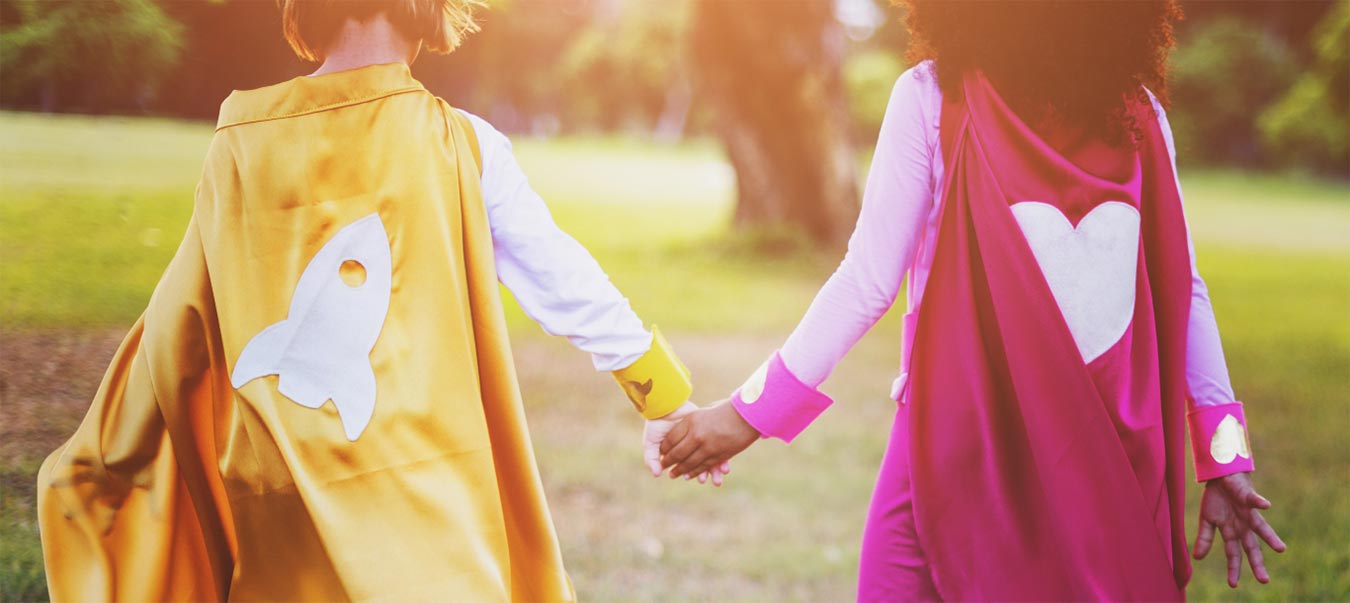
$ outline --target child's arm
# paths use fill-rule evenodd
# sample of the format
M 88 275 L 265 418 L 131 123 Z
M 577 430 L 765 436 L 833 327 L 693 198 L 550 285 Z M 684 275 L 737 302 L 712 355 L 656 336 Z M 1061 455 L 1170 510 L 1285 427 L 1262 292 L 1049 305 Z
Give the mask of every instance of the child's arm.
M 1237 401 L 1231 386 L 1216 320 L 1205 283 L 1198 271 L 1194 246 L 1187 228 L 1187 240 L 1192 272 L 1192 294 L 1187 336 L 1186 367 L 1188 421 L 1197 480 L 1207 484 L 1201 499 L 1199 523 L 1193 554 L 1197 559 L 1205 558 L 1211 549 L 1217 532 L 1222 535 L 1228 564 L 1228 584 L 1233 587 L 1238 585 L 1242 553 L 1246 552 L 1253 575 L 1261 584 L 1270 580 L 1259 541 L 1264 540 L 1274 551 L 1283 552 L 1287 546 L 1261 514 L 1272 503 L 1255 490 L 1249 474 L 1254 468 L 1243 405 Z M 1181 192 L 1173 136 L 1164 109 L 1150 93 L 1170 157 L 1179 196 Z
M 1248 442 L 1247 427 L 1243 404 L 1236 399 L 1231 386 L 1216 320 L 1206 286 L 1195 265 L 1194 245 L 1189 243 L 1192 266 L 1192 300 L 1188 326 L 1186 364 L 1188 419 L 1197 479 L 1202 482 L 1254 469 L 1253 455 Z
M 589 252 L 555 224 L 545 203 L 531 187 L 513 155 L 509 140 L 481 118 L 467 114 L 479 141 L 483 165 L 482 186 L 494 247 L 496 268 L 500 281 L 510 290 L 526 314 L 550 334 L 565 336 L 578 348 L 591 354 L 596 370 L 611 371 L 636 408 L 649 420 L 667 416 L 686 402 L 691 391 L 688 372 L 657 329 L 649 331 Z
M 906 271 L 912 263 L 933 204 L 933 161 L 938 160 L 936 122 L 941 99 L 932 74 L 925 65 L 907 71 L 897 82 L 888 105 L 863 196 L 862 209 L 843 261 L 821 290 L 781 350 L 773 354 L 725 403 L 700 413 L 697 419 L 688 419 L 689 429 L 676 429 L 668 440 L 663 465 L 674 466 L 673 474 L 700 473 L 700 468 L 715 466 L 754 442 L 745 438 L 747 425 L 760 435 L 791 441 L 833 402 L 817 389 L 851 348 L 880 319 L 896 300 Z
M 818 388 L 864 334 L 889 310 L 896 300 L 907 269 L 912 265 L 933 205 L 933 162 L 940 160 L 935 125 L 941 103 L 934 75 L 924 64 L 907 71 L 895 84 L 882 124 L 863 196 L 861 210 L 844 259 L 817 295 L 804 316 L 778 353 L 771 356 L 730 399 L 732 404 L 741 415 L 767 437 L 776 437 L 789 442 L 832 403 Z
M 1186 364 L 1186 378 L 1188 393 L 1188 419 L 1196 472 L 1198 481 L 1205 481 L 1255 469 L 1246 431 L 1247 425 L 1242 403 L 1237 401 L 1230 381 L 1216 319 L 1206 285 L 1197 268 L 1195 251 L 1188 229 L 1187 240 L 1192 272 L 1192 294 L 1187 337 Z M 1171 160 L 1176 175 L 1176 153 L 1170 125 L 1161 104 L 1150 95 Z M 1178 176 L 1176 187 L 1180 196 L 1181 188 Z

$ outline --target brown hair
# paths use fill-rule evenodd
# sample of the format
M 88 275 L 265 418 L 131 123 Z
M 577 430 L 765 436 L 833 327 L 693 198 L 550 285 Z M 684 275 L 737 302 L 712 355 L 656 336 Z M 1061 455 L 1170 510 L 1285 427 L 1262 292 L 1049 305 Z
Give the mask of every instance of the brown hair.
M 1173 24 L 1183 16 L 1176 0 L 1035 0 L 1005 1 L 902 0 L 908 7 L 907 23 L 911 36 L 908 58 L 914 63 L 934 59 L 940 88 L 948 95 L 959 95 L 962 73 L 972 69 L 982 70 L 1009 105 L 1029 124 L 1062 120 L 1101 135 L 1114 142 L 1124 141 L 1126 132 L 1137 139 L 1140 133 L 1130 109 L 1133 100 L 1148 104 L 1145 86 L 1167 107 L 1166 61 L 1173 44 Z
M 428 51 L 446 55 L 459 46 L 467 34 L 477 31 L 478 27 L 473 17 L 473 8 L 482 4 L 477 0 L 276 0 L 282 12 L 283 33 L 288 43 L 300 58 L 316 62 L 322 60 L 322 53 L 348 19 L 365 21 L 383 12 L 404 37 L 421 41 Z

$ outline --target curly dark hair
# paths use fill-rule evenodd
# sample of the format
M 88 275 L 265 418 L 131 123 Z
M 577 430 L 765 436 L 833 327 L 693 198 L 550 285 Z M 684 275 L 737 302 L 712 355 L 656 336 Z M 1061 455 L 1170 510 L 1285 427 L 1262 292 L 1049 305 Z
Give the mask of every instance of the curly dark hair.
M 1137 141 L 1141 135 L 1130 108 L 1136 100 L 1148 107 L 1144 86 L 1154 93 L 1164 107 L 1168 106 L 1166 62 L 1174 43 L 1173 26 L 1183 15 L 1175 0 L 894 0 L 907 6 L 907 25 L 911 35 L 908 59 L 915 64 L 932 58 L 936 67 L 938 82 L 945 95 L 960 95 L 962 73 L 972 69 L 982 70 L 1011 108 L 1029 123 L 1038 126 L 1056 122 L 1070 123 L 1113 142 Z

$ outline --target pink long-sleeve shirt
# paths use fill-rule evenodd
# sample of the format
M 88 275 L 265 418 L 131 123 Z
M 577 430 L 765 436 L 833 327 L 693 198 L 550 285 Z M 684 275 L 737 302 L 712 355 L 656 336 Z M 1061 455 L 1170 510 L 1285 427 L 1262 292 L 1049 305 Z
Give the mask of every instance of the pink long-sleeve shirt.
M 844 259 L 823 287 L 779 353 L 786 369 L 805 385 L 818 388 L 844 356 L 893 304 L 908 273 L 907 326 L 921 304 L 935 249 L 944 169 L 939 134 L 942 94 L 930 61 L 907 70 L 897 81 L 887 107 L 865 189 L 861 212 Z M 1196 270 L 1194 248 L 1189 238 L 1193 282 L 1186 357 L 1186 377 L 1191 409 L 1234 402 L 1216 321 L 1204 281 Z M 1175 147 L 1165 113 L 1154 98 L 1154 104 L 1175 170 Z M 904 365 L 892 389 L 892 397 L 901 400 L 907 370 Z M 909 349 L 903 351 L 907 364 Z

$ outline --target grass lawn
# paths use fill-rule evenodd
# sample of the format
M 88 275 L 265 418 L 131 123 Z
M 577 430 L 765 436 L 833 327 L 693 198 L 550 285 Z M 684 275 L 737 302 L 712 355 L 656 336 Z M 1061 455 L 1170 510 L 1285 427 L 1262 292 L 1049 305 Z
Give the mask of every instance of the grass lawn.
M 869 334 L 824 387 L 839 402 L 791 447 L 765 441 L 738 458 L 728 485 L 720 490 L 650 478 L 641 468 L 637 445 L 640 422 L 607 375 L 590 372 L 588 358 L 544 334 L 512 305 L 509 317 L 535 444 L 572 578 L 585 601 L 839 601 L 852 599 L 863 516 L 895 407 L 885 397 L 898 359 L 899 321 L 891 315 Z M 140 312 L 186 224 L 210 126 L 161 120 L 0 115 L 0 601 L 45 598 L 32 508 L 36 464 L 76 426 L 121 335 Z M 1343 185 L 1227 172 L 1188 172 L 1183 179 L 1189 219 L 1223 333 L 1235 388 L 1248 406 L 1261 490 L 1276 503 L 1268 516 L 1292 548 L 1284 556 L 1267 556 L 1275 582 L 1259 588 L 1248 574 L 1237 592 L 1226 587 L 1219 555 L 1199 563 L 1188 595 L 1194 600 L 1350 601 L 1350 444 L 1350 189 Z M 698 400 L 710 401 L 730 391 L 783 340 L 839 258 L 827 253 L 756 254 L 725 232 L 734 180 L 714 145 L 702 143 L 663 147 L 632 140 L 574 139 L 547 141 L 517 140 L 516 153 L 561 224 L 590 248 L 646 320 L 661 324 L 695 373 Z

